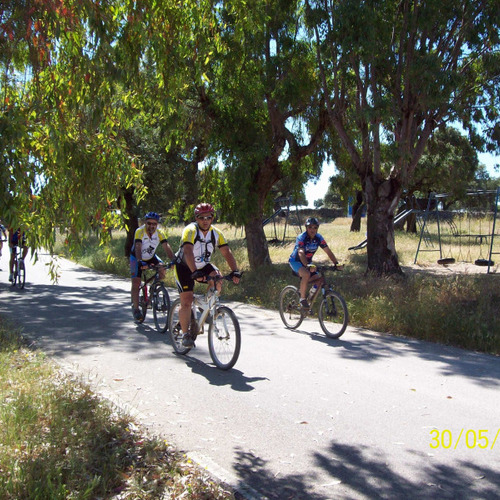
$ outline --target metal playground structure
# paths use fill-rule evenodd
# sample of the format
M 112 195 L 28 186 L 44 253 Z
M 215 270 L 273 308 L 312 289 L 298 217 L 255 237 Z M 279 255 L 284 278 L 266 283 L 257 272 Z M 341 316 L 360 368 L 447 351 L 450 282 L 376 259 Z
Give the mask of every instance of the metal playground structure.
M 414 262 L 417 263 L 419 253 L 426 252 L 439 252 L 437 263 L 443 265 L 448 265 L 458 262 L 471 262 L 478 266 L 487 267 L 487 273 L 491 272 L 494 265 L 494 255 L 500 254 L 500 236 L 497 222 L 500 199 L 500 186 L 495 190 L 472 191 L 468 192 L 465 201 L 456 202 L 447 194 L 430 193 L 426 210 L 418 214 L 417 221 L 420 228 L 420 236 Z

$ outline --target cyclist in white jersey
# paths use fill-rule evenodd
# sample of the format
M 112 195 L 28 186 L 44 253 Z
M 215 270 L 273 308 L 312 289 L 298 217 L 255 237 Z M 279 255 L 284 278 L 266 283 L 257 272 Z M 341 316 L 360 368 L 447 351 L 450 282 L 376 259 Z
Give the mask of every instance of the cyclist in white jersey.
M 144 217 L 146 222 L 135 231 L 134 239 L 134 243 L 131 250 L 130 261 L 130 267 L 132 284 L 131 293 L 133 313 L 135 321 L 143 321 L 142 313 L 139 308 L 139 292 L 142 274 L 142 269 L 149 265 L 161 263 L 162 261 L 156 254 L 156 248 L 161 244 L 169 259 L 173 260 L 175 256 L 167 240 L 165 233 L 161 230 L 157 228 L 160 218 L 159 214 L 152 212 L 148 212 Z M 164 279 L 165 275 L 165 269 L 159 268 L 160 279 Z
M 220 230 L 212 226 L 215 211 L 212 205 L 207 203 L 201 203 L 196 206 L 195 211 L 196 221 L 185 227 L 181 239 L 180 247 L 176 255 L 177 259 L 175 267 L 175 277 L 180 295 L 181 304 L 179 311 L 179 319 L 183 335 L 183 345 L 187 347 L 194 347 L 194 342 L 188 330 L 191 314 L 191 309 L 194 297 L 193 292 L 195 280 L 204 281 L 206 276 L 213 276 L 221 274 L 218 268 L 209 262 L 217 246 L 231 269 L 233 282 L 237 284 L 241 276 L 234 256 L 225 238 Z M 216 286 L 222 286 L 219 281 Z

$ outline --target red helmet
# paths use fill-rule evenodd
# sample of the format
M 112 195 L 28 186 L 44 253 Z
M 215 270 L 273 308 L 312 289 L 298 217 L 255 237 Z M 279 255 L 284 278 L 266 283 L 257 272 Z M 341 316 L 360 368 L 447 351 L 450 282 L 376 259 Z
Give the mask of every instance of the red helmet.
M 215 212 L 214 208 L 211 204 L 207 203 L 200 203 L 195 207 L 194 211 L 195 217 L 203 213 L 209 213 L 213 216 Z

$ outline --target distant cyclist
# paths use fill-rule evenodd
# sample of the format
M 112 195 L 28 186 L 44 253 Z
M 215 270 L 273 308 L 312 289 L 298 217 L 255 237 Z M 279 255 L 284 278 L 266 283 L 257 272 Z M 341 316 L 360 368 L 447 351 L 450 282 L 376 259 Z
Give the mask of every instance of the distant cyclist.
M 180 295 L 181 305 L 179 311 L 179 319 L 183 334 L 183 345 L 187 347 L 194 347 L 194 341 L 188 331 L 191 314 L 191 308 L 194 297 L 193 292 L 195 280 L 200 280 L 207 276 L 221 275 L 218 268 L 209 262 L 214 251 L 218 247 L 229 266 L 232 272 L 233 282 L 237 284 L 241 276 L 234 256 L 221 231 L 212 225 L 215 211 L 213 206 L 208 203 L 200 203 L 195 208 L 195 221 L 184 228 L 181 239 L 180 247 L 177 253 L 177 260 L 175 268 L 175 277 Z
M 0 222 L 0 258 L 2 255 L 3 243 L 4 239 L 6 242 L 7 238 L 7 230 L 5 226 L 3 226 Z M 3 234 L 3 238 L 2 236 Z
M 24 260 L 28 252 L 28 249 L 26 241 L 26 233 L 21 231 L 20 227 L 16 230 L 9 228 L 9 236 L 8 240 L 11 251 L 9 267 L 10 270 L 9 279 L 12 283 L 13 277 L 14 263 L 16 251 L 19 245 L 22 249 L 22 253 L 21 260 Z
M 174 254 L 167 240 L 166 234 L 158 228 L 160 217 L 156 212 L 148 212 L 144 217 L 145 223 L 135 231 L 134 239 L 134 243 L 131 250 L 130 261 L 130 265 L 132 285 L 131 292 L 133 314 L 135 321 L 141 321 L 144 319 L 139 308 L 139 292 L 142 274 L 142 268 L 163 262 L 156 254 L 157 247 L 161 244 L 167 255 L 170 260 L 174 259 Z M 162 280 L 165 276 L 165 269 L 159 268 L 159 275 Z
M 335 266 L 338 264 L 338 260 L 330 249 L 322 236 L 318 233 L 319 225 L 318 219 L 314 217 L 308 217 L 305 223 L 306 231 L 301 234 L 297 237 L 294 249 L 289 259 L 289 263 L 293 270 L 298 274 L 301 279 L 300 284 L 300 303 L 303 308 L 309 309 L 309 304 L 306 297 L 308 283 L 310 277 L 318 273 L 315 266 L 312 263 L 313 256 L 319 247 L 323 249 Z

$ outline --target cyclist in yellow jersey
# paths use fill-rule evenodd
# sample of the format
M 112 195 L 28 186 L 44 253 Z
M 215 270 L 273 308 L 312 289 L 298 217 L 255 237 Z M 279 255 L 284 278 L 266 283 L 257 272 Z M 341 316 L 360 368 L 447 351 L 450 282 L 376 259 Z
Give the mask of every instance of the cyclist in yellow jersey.
M 135 321 L 143 321 L 142 313 L 139 308 L 139 292 L 142 274 L 142 269 L 150 265 L 161 263 L 162 261 L 156 254 L 156 249 L 160 244 L 165 251 L 169 259 L 173 260 L 175 256 L 168 242 L 165 234 L 162 230 L 158 229 L 158 225 L 160 217 L 156 212 L 148 212 L 144 217 L 146 222 L 135 231 L 134 239 L 134 243 L 131 250 L 130 261 L 130 267 L 132 284 L 131 293 L 133 313 Z M 159 268 L 160 279 L 164 279 L 165 275 L 165 269 Z
M 188 330 L 191 314 L 191 309 L 194 297 L 193 292 L 195 280 L 204 281 L 205 276 L 213 276 L 221 274 L 218 268 L 210 263 L 211 256 L 217 247 L 220 251 L 231 269 L 233 282 L 237 284 L 241 276 L 237 266 L 236 260 L 225 238 L 220 230 L 212 226 L 215 211 L 212 205 L 207 203 L 199 203 L 195 209 L 195 217 L 196 221 L 185 227 L 181 239 L 180 247 L 176 255 L 177 259 L 175 267 L 175 277 L 180 295 L 179 319 L 183 335 L 183 345 L 187 347 L 194 347 L 194 342 Z M 222 286 L 219 281 L 216 286 Z

